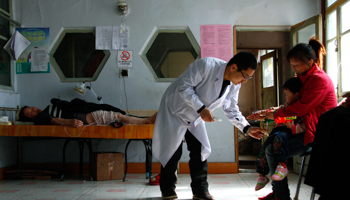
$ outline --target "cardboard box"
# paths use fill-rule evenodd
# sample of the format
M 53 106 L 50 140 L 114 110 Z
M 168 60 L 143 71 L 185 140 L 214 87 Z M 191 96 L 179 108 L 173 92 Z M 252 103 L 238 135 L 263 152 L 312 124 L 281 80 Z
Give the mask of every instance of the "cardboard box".
M 124 173 L 124 154 L 122 153 L 112 152 L 108 153 L 102 152 L 104 153 L 93 153 L 92 157 L 93 173 L 93 178 L 95 181 L 114 180 L 119 180 L 123 179 Z

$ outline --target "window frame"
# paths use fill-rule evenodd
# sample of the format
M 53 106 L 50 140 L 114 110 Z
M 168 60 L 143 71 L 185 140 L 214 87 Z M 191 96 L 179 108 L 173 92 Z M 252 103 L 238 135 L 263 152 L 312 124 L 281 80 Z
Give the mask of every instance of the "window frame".
M 143 46 L 140 51 L 139 54 L 146 66 L 149 70 L 153 77 L 156 82 L 172 82 L 177 79 L 175 78 L 159 78 L 154 71 L 146 55 L 148 51 L 157 37 L 159 33 L 185 33 L 193 48 L 197 54 L 197 57 L 193 59 L 195 60 L 201 57 L 201 54 L 200 47 L 197 41 L 188 26 L 156 26 L 153 30 Z
M 327 49 L 328 44 L 334 42 L 336 39 L 337 47 L 338 51 L 336 52 L 337 54 L 337 62 L 336 66 L 326 66 L 326 72 L 332 71 L 335 70 L 339 70 L 337 73 L 337 82 L 332 84 L 335 84 L 336 94 L 338 98 L 342 98 L 342 96 L 344 93 L 342 90 L 342 80 L 341 73 L 343 66 L 341 63 L 342 60 L 341 55 L 341 49 L 342 51 L 341 42 L 341 38 L 346 35 L 350 33 L 350 29 L 345 31 L 341 33 L 341 7 L 347 3 L 350 3 L 350 0 L 339 0 L 330 5 L 327 9 L 326 7 L 325 18 L 325 43 L 326 51 L 328 52 L 332 50 L 333 49 Z M 336 12 L 336 34 L 335 36 L 331 38 L 327 38 L 327 30 L 328 26 L 326 18 L 327 19 L 328 15 L 333 14 L 333 12 Z M 326 57 L 327 59 L 327 54 Z
M 21 25 L 20 23 L 14 20 L 13 21 L 12 12 L 12 0 L 8 0 L 9 10 L 9 12 L 6 11 L 0 8 L 1 17 L 4 19 L 9 21 L 9 27 L 10 35 L 12 36 L 14 32 L 16 26 L 20 27 Z M 10 59 L 10 86 L 0 84 L 0 92 L 11 92 L 11 93 L 15 92 L 14 87 L 14 81 L 15 77 L 14 68 L 14 63 L 12 59 Z M 2 35 L 0 35 L 0 40 L 5 40 L 6 42 L 11 38 L 8 38 Z
M 103 50 L 105 54 L 104 58 L 101 62 L 99 66 L 92 77 L 74 78 L 67 78 L 62 71 L 55 58 L 54 59 L 54 55 L 57 49 L 61 43 L 67 32 L 68 33 L 93 33 L 96 37 L 95 28 L 96 27 L 62 27 L 60 31 L 55 39 L 52 43 L 49 49 L 49 58 L 51 67 L 53 68 L 61 82 L 77 82 L 96 81 L 100 73 L 105 66 L 110 56 L 110 51 L 108 50 Z

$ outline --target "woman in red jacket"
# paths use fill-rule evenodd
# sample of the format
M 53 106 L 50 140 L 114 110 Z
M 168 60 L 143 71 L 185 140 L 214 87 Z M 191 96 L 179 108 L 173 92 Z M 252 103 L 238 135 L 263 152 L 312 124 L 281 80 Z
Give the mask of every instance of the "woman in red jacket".
M 297 156 L 303 153 L 311 147 L 314 139 L 314 135 L 319 118 L 321 114 L 337 105 L 337 101 L 333 84 L 329 76 L 321 69 L 323 56 L 325 53 L 325 48 L 317 39 L 310 39 L 309 44 L 301 43 L 297 45 L 287 53 L 287 59 L 296 75 L 299 77 L 302 83 L 302 87 L 300 91 L 300 99 L 296 102 L 287 107 L 278 110 L 265 113 L 266 117 L 273 119 L 279 117 L 298 116 L 302 117 L 306 127 L 306 132 L 302 134 L 293 135 L 286 146 L 288 146 L 290 156 Z M 261 200 L 290 200 L 290 190 L 289 192 L 287 177 L 280 181 L 273 181 L 272 186 L 273 192 L 264 197 L 257 198 Z M 282 175 L 287 170 L 285 166 L 278 163 L 279 158 L 283 152 L 276 151 L 271 146 L 266 149 L 266 155 L 270 171 L 270 176 L 276 173 Z M 282 143 L 281 145 L 286 145 Z

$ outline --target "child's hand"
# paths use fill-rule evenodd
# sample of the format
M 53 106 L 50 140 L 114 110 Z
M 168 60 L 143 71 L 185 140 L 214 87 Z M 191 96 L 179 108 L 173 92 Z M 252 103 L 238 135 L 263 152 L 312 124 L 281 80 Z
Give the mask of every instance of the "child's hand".
M 255 113 L 250 115 L 246 118 L 248 119 L 253 120 L 262 120 L 265 116 L 263 114 L 259 113 Z
M 290 121 L 292 122 L 285 122 L 284 124 L 290 129 L 292 129 L 293 125 L 294 125 L 294 121 Z

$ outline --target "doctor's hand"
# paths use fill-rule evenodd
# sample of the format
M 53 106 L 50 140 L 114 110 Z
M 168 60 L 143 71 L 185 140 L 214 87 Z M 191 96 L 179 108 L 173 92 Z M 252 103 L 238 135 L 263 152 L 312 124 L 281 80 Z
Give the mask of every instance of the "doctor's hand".
M 263 132 L 265 131 L 266 133 L 267 131 L 266 129 L 262 129 L 259 127 L 251 127 L 249 130 L 248 135 L 254 138 L 259 140 L 265 136 L 267 135 Z
M 213 114 L 208 108 L 204 108 L 200 113 L 200 115 L 203 120 L 203 121 L 208 122 L 214 122 L 213 115 Z

